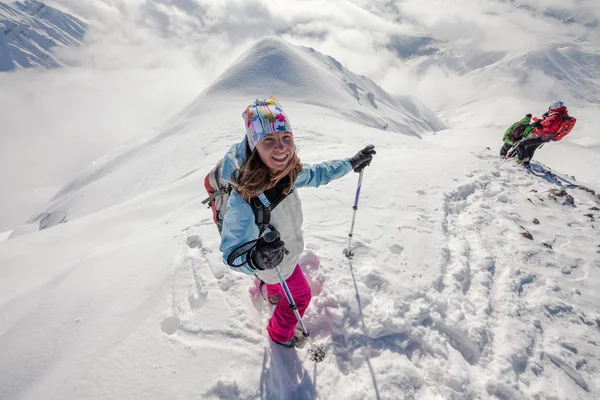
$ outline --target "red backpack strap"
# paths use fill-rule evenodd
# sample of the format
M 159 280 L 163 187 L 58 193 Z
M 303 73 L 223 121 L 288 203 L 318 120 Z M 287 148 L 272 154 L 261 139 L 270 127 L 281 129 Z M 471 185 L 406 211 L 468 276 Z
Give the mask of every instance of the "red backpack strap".
M 209 196 L 209 198 L 202 202 L 205 204 L 208 203 L 210 208 L 211 208 L 213 215 L 213 220 L 217 225 L 217 213 L 216 206 L 214 201 L 212 201 L 214 198 L 215 191 L 210 184 L 210 176 L 209 178 L 210 173 L 208 174 L 207 174 L 204 180 L 204 185 L 207 192 Z

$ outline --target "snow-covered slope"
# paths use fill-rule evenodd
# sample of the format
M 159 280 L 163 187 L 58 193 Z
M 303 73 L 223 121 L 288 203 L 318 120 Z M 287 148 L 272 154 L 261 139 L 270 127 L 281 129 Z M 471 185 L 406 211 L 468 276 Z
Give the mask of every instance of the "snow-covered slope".
M 6 71 L 18 68 L 25 68 L 34 66 L 53 67 L 61 65 L 51 49 L 56 46 L 65 47 L 81 44 L 87 28 L 87 24 L 75 17 L 36 0 L 25 0 L 11 3 L 0 3 L 0 71 Z
M 334 58 L 322 54 L 311 48 L 294 46 L 276 37 L 269 37 L 261 40 L 249 49 L 214 83 L 208 87 L 195 104 L 196 108 L 216 96 L 230 96 L 263 97 L 273 93 L 305 103 L 335 109 L 349 119 L 364 125 L 397 132 L 416 135 L 426 131 L 438 131 L 446 127 L 436 116 L 414 97 L 406 96 L 392 96 L 368 78 L 354 74 L 345 68 Z
M 158 137 L 112 153 L 94 163 L 67 185 L 30 225 L 0 237 L 0 399 L 142 398 L 147 399 L 313 399 L 597 399 L 600 395 L 600 311 L 597 290 L 600 283 L 599 196 L 567 176 L 546 174 L 539 163 L 531 172 L 497 158 L 486 146 L 498 140 L 498 129 L 457 129 L 414 136 L 371 127 L 353 113 L 359 110 L 378 120 L 393 117 L 415 132 L 424 130 L 410 106 L 396 103 L 320 55 L 269 39 L 256 46 L 272 46 L 278 62 L 265 69 L 242 56 L 243 70 L 236 65 L 188 107 Z M 218 249 L 220 240 L 210 212 L 200 203 L 205 196 L 202 179 L 231 144 L 243 138 L 241 110 L 256 97 L 277 94 L 290 117 L 302 161 L 309 163 L 350 156 L 367 143 L 375 143 L 379 153 L 365 173 L 354 232 L 354 260 L 343 257 L 358 177 L 353 173 L 322 188 L 302 190 L 306 252 L 300 262 L 312 288 L 313 299 L 304 319 L 313 338 L 327 348 L 324 363 L 311 364 L 305 351 L 282 349 L 269 342 L 265 329 L 270 310 L 257 292 L 253 279 L 225 268 Z M 279 92 L 245 92 L 255 77 Z M 273 65 L 295 73 L 292 85 L 283 85 Z M 343 78 L 356 82 L 358 99 Z M 370 104 L 368 93 L 374 93 L 376 108 Z
M 328 117 L 322 109 L 300 105 L 287 110 L 298 128 L 297 143 L 306 162 L 347 156 L 370 140 L 378 146 L 377 158 L 365 173 L 355 229 L 355 258 L 351 263 L 341 254 L 347 240 L 357 175 L 352 174 L 323 188 L 302 190 L 305 218 L 306 253 L 301 262 L 313 289 L 313 300 L 305 319 L 314 339 L 327 347 L 326 361 L 313 366 L 304 350 L 295 352 L 271 346 L 264 330 L 269 311 L 250 278 L 224 268 L 218 249 L 219 238 L 209 211 L 202 206 L 204 175 L 225 150 L 226 145 L 239 138 L 238 121 L 206 118 L 202 129 L 171 135 L 153 144 L 162 157 L 151 156 L 148 148 L 137 153 L 76 195 L 72 207 L 82 209 L 109 199 L 111 204 L 68 223 L 0 242 L 0 354 L 0 399 L 122 398 L 185 399 L 284 398 L 481 399 L 594 399 L 600 395 L 598 350 L 600 318 L 596 293 L 599 282 L 598 197 L 570 184 L 571 178 L 545 176 L 536 164 L 532 175 L 510 163 L 503 163 L 482 147 L 457 146 L 470 131 L 449 131 L 421 140 Z M 137 195 L 119 201 L 112 197 L 121 182 Z
M 600 103 L 600 49 L 583 44 L 569 43 L 561 43 L 553 46 L 544 51 L 531 52 L 525 56 L 523 65 L 519 66 L 523 77 L 527 72 L 536 71 L 542 72 L 560 82 L 551 90 L 551 94 L 558 98 L 567 94 L 583 103 Z
M 160 187 L 198 167 L 198 160 L 208 156 L 212 162 L 222 153 L 211 153 L 216 149 L 223 151 L 233 142 L 238 140 L 242 132 L 241 113 L 246 105 L 257 97 L 276 95 L 287 109 L 295 110 L 299 116 L 291 120 L 296 135 L 309 137 L 317 132 L 328 133 L 315 122 L 322 121 L 324 126 L 330 126 L 327 120 L 355 122 L 364 127 L 376 126 L 381 130 L 370 130 L 376 136 L 378 132 L 390 131 L 417 135 L 445 125 L 415 99 L 407 97 L 394 98 L 367 79 L 356 76 L 331 59 L 312 50 L 293 46 L 279 39 L 266 38 L 256 44 L 213 84 L 165 128 L 163 132 L 153 139 L 108 155 L 91 165 L 58 193 L 45 209 L 36 214 L 31 221 L 43 229 L 72 220 L 137 196 L 152 188 Z M 178 158 L 174 167 L 165 169 L 165 164 L 173 155 Z M 99 197 L 92 194 L 101 187 L 105 194 Z M 340 128 L 333 125 L 332 130 L 339 133 Z M 327 62 L 336 66 L 329 70 Z M 92 196 L 88 202 L 80 200 Z M 350 85 L 351 80 L 359 83 Z M 203 146 L 210 146 L 206 151 Z
M 455 48 L 417 59 L 411 63 L 415 75 L 424 76 L 434 68 L 450 71 L 465 78 L 465 82 L 471 82 L 481 93 L 468 92 L 469 100 L 489 97 L 491 93 L 497 93 L 500 85 L 505 84 L 506 88 L 517 88 L 515 93 L 504 93 L 504 95 L 529 99 L 542 95 L 547 98 L 561 98 L 566 100 L 575 100 L 575 104 L 571 101 L 571 105 L 584 106 L 600 102 L 600 49 L 585 42 L 581 43 L 574 42 L 548 43 L 539 49 L 520 53 L 469 48 Z M 462 94 L 458 93 L 455 99 L 462 99 Z M 462 106 L 465 104 L 451 104 L 451 106 Z

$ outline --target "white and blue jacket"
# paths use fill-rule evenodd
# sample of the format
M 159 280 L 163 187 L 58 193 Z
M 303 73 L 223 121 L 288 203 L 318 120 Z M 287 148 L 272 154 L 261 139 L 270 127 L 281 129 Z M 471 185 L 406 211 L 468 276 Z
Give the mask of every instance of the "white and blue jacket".
M 289 252 L 284 258 L 280 266 L 283 278 L 287 279 L 292 273 L 304 248 L 302 229 L 303 219 L 301 202 L 296 189 L 303 187 L 319 187 L 344 176 L 352 170 L 349 159 L 324 162 L 314 165 L 303 164 L 302 171 L 298 174 L 293 191 L 281 201 L 270 213 L 270 223 L 280 234 L 286 248 Z M 223 259 L 226 265 L 229 256 L 236 248 L 245 243 L 255 240 L 259 237 L 259 229 L 255 221 L 255 215 L 249 203 L 241 197 L 237 191 L 232 190 L 228 203 L 228 210 L 225 214 L 222 228 L 220 249 L 223 254 Z M 230 182 L 233 174 L 245 159 L 247 145 L 245 138 L 241 143 L 232 146 L 224 157 L 222 171 L 222 179 Z M 279 282 L 275 270 L 255 271 L 246 264 L 244 255 L 236 259 L 236 263 L 244 265 L 232 269 L 251 275 L 256 275 L 265 282 L 271 284 Z

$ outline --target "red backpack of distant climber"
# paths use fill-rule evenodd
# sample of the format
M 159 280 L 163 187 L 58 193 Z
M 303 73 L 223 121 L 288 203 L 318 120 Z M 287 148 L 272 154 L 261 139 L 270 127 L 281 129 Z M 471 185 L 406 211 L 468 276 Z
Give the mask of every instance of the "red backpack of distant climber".
M 576 122 L 576 118 L 569 116 L 565 116 L 567 117 L 564 117 L 561 124 L 554 135 L 555 140 L 560 140 L 570 133 L 573 128 L 574 127 Z

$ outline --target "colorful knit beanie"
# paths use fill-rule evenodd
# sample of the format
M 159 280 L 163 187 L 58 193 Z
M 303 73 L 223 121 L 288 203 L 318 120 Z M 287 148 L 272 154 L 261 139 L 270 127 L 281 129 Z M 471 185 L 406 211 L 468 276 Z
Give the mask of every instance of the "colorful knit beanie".
M 282 109 L 281 105 L 275 97 L 271 96 L 267 99 L 256 99 L 254 103 L 250 104 L 242 114 L 245 124 L 247 140 L 251 150 L 253 151 L 259 141 L 268 135 L 278 131 L 285 132 L 293 132 L 287 116 Z

